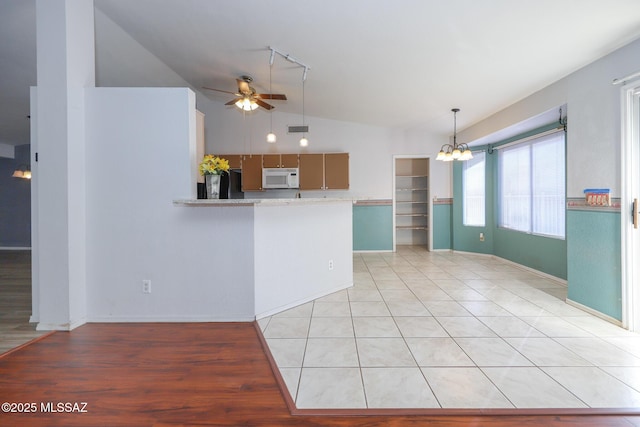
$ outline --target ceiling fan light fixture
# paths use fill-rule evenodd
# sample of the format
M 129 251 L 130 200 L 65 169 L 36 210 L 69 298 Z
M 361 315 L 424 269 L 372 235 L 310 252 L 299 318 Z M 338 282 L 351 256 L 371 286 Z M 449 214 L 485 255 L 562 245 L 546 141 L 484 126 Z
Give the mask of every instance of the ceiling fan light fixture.
M 244 98 L 238 101 L 234 104 L 243 111 L 252 111 L 258 108 L 258 104 L 253 100 L 248 98 Z

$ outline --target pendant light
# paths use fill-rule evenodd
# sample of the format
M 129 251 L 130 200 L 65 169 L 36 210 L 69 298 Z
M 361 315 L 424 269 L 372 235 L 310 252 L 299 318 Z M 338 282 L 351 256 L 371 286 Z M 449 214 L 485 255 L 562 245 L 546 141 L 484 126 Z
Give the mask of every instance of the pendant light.
M 276 143 L 277 139 L 276 135 L 273 131 L 273 113 L 274 112 L 270 111 L 270 131 L 267 135 L 266 139 L 268 143 Z M 274 52 L 272 49 L 269 62 L 269 92 L 271 96 L 272 92 L 272 70 L 274 59 Z
M 308 131 L 308 127 L 305 126 L 305 84 L 307 73 L 311 68 L 297 59 L 288 54 L 283 53 L 274 48 L 270 46 L 269 49 L 271 50 L 270 65 L 272 67 L 275 54 L 278 54 L 288 61 L 297 65 L 304 68 L 302 79 L 302 127 Z M 299 142 L 301 147 L 307 147 L 309 143 L 308 139 L 306 137 L 306 132 L 303 132 L 303 135 Z M 273 134 L 273 138 L 275 143 L 275 136 L 272 131 L 267 137 L 267 140 L 270 142 L 271 135 Z M 271 85 L 271 67 L 270 69 L 270 87 Z
M 305 124 L 305 90 L 306 72 L 307 70 L 305 66 L 305 69 L 302 80 L 302 125 L 304 128 Z M 308 140 L 305 133 L 303 133 L 303 135 L 299 142 L 300 146 L 303 147 L 307 147 L 308 145 Z
M 32 177 L 30 169 L 28 165 L 21 165 L 13 172 L 12 177 L 18 178 L 29 179 Z
M 467 144 L 457 144 L 457 129 L 456 116 L 460 109 L 454 108 L 451 110 L 454 114 L 454 124 L 453 145 L 449 144 L 446 144 L 442 146 L 435 160 L 439 160 L 447 162 L 455 160 L 464 161 L 473 158 L 472 153 Z

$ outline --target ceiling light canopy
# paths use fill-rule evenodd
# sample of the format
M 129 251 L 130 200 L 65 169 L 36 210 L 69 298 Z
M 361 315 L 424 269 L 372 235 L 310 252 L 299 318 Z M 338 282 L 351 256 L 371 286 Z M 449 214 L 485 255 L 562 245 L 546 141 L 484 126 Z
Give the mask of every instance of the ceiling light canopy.
M 457 108 L 454 108 L 451 110 L 454 114 L 454 126 L 453 145 L 449 144 L 446 144 L 442 146 L 435 160 L 447 161 L 451 161 L 455 160 L 464 161 L 473 158 L 472 153 L 467 144 L 457 144 L 456 114 L 461 110 Z

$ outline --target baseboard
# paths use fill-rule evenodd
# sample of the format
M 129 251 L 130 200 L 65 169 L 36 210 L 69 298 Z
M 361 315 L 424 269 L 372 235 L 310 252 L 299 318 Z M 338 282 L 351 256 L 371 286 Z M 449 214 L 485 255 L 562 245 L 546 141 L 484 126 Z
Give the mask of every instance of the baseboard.
M 514 265 L 514 266 L 527 271 L 543 277 L 557 282 L 562 285 L 566 287 L 568 283 L 566 279 L 559 278 L 550 274 L 531 268 L 515 262 L 498 256 L 494 256 L 494 258 L 499 259 L 507 263 Z
M 568 298 L 564 301 L 568 304 L 585 312 L 608 322 L 620 327 L 623 327 L 622 322 L 616 319 L 598 311 L 579 303 Z
M 0 250 L 5 251 L 3 250 L 10 251 L 29 251 L 33 248 L 29 247 L 10 247 L 0 246 Z
M 262 319 L 298 306 L 320 298 L 339 291 L 353 287 L 353 282 L 346 285 L 341 285 L 333 289 L 293 302 L 287 304 L 261 313 L 257 313 L 255 319 L 258 320 Z
M 36 327 L 36 330 L 41 331 L 71 331 L 74 329 L 87 323 L 85 318 L 78 320 L 74 320 L 68 323 L 60 323 L 62 324 L 54 323 L 49 323 L 39 322 Z
M 247 317 L 243 316 L 237 317 L 194 316 L 163 316 L 159 315 L 149 316 L 135 316 L 123 315 L 121 316 L 92 316 L 88 318 L 87 323 L 204 323 L 227 322 L 251 322 L 255 321 L 255 317 Z
M 386 250 L 353 250 L 353 253 L 391 253 L 394 251 L 390 249 L 388 250 L 384 249 Z
M 482 257 L 490 258 L 499 260 L 506 263 L 518 268 L 532 273 L 547 279 L 552 280 L 566 287 L 568 283 L 566 279 L 563 279 L 541 271 L 535 269 L 501 257 L 497 256 L 493 254 L 488 254 L 472 252 L 462 251 L 453 250 L 452 252 L 460 254 L 471 255 Z

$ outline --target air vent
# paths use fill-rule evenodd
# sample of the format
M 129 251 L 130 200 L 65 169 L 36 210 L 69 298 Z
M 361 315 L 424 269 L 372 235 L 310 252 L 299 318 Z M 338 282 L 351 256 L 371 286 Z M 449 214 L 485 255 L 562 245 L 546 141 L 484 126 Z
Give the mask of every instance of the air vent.
M 308 133 L 309 131 L 309 126 L 307 125 L 298 125 L 296 126 L 288 126 L 288 133 Z

